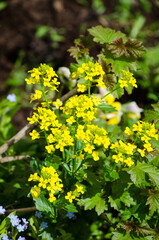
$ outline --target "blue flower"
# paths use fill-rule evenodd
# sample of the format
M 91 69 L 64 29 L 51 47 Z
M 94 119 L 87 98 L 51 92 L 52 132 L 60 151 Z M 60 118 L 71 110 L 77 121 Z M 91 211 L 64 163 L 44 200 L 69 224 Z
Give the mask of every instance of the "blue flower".
M 2 235 L 2 240 L 9 240 L 8 236 L 6 235 Z
M 28 224 L 29 222 L 24 218 L 22 218 L 22 220 L 24 224 Z
M 23 232 L 25 229 L 25 225 L 23 225 L 19 224 L 17 227 L 18 232 Z
M 6 210 L 2 207 L 4 206 L 0 206 L 0 214 L 4 214 Z
M 40 212 L 36 211 L 35 214 L 36 217 L 40 218 L 44 217 L 42 215 L 42 212 Z
M 75 214 L 73 212 L 69 212 L 65 215 L 70 219 L 71 219 L 75 217 Z
M 47 222 L 42 222 L 42 223 L 40 227 L 44 229 L 48 227 Z
M 18 236 L 20 237 L 16 240 L 25 240 L 25 237 Z
M 10 221 L 13 227 L 18 226 L 18 225 L 20 221 L 18 217 L 19 216 L 17 216 L 13 214 L 9 215 L 11 216 L 7 216 L 10 218 Z
M 9 94 L 7 97 L 7 99 L 11 102 L 16 102 L 16 95 L 14 94 Z

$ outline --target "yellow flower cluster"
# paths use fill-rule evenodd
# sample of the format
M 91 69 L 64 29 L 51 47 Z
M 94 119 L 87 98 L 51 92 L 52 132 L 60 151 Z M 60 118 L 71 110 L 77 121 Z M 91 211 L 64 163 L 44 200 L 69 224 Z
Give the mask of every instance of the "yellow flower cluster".
M 73 191 L 67 192 L 67 196 L 66 194 L 65 199 L 66 199 L 71 203 L 72 203 L 74 199 L 79 201 L 78 197 L 82 194 L 84 194 L 84 191 L 83 186 L 81 186 L 77 184 L 76 185 L 76 189 Z
M 64 151 L 64 147 L 69 146 L 73 146 L 74 144 L 74 140 L 70 133 L 69 128 L 64 125 L 60 126 L 62 127 L 56 128 L 51 128 L 51 131 L 52 133 L 48 135 L 48 141 L 50 145 L 45 147 L 48 153 L 50 153 L 56 149 L 60 149 L 61 153 L 62 152 Z
M 63 191 L 63 184 L 61 183 L 62 181 L 59 177 L 55 169 L 51 166 L 49 167 L 44 167 L 42 168 L 40 176 L 37 173 L 31 174 L 28 180 L 29 181 L 35 181 L 39 182 L 38 185 L 34 185 L 33 189 L 31 189 L 31 193 L 33 198 L 37 200 L 41 192 L 41 190 L 47 190 L 49 195 L 49 199 L 47 199 L 51 202 L 54 202 L 56 199 L 55 195 L 58 193 Z
M 87 153 L 92 154 L 94 161 L 98 161 L 99 159 L 98 152 L 96 151 L 94 151 L 96 145 L 99 146 L 104 146 L 105 149 L 107 149 L 110 144 L 110 140 L 109 139 L 106 135 L 107 135 L 107 133 L 104 129 L 92 124 L 88 124 L 86 128 L 82 125 L 79 124 L 78 126 L 76 135 L 75 135 L 78 140 L 82 140 L 83 141 L 85 145 L 84 150 Z
M 142 147 L 140 146 L 137 150 L 140 154 L 143 158 L 145 155 L 146 151 L 149 152 L 153 151 L 153 149 L 151 143 L 149 141 L 153 139 L 154 137 L 157 141 L 158 139 L 157 129 L 156 129 L 154 124 L 148 123 L 149 122 L 138 121 L 137 124 L 133 124 L 133 129 L 131 130 L 130 128 L 126 127 L 125 132 L 128 135 L 133 135 L 138 138 L 138 142 L 139 142 L 141 146 L 141 142 L 142 143 Z
M 50 131 L 49 132 L 47 137 L 49 145 L 45 147 L 48 153 L 55 151 L 55 149 L 60 149 L 61 153 L 63 151 L 65 146 L 73 146 L 73 141 L 75 140 L 71 137 L 69 129 L 64 125 L 63 125 L 57 120 L 57 116 L 55 114 L 53 110 L 40 107 L 38 107 L 37 110 L 37 112 L 34 112 L 32 117 L 27 119 L 29 120 L 30 124 L 39 123 L 40 127 L 41 130 L 45 130 L 46 132 Z M 32 138 L 32 140 L 36 139 L 40 137 L 39 133 L 35 130 L 33 130 L 30 134 Z M 51 130 L 51 134 L 50 132 Z
M 100 103 L 100 99 L 99 99 L 95 96 L 94 96 L 91 98 L 90 98 L 85 95 L 81 95 L 79 96 L 75 95 L 75 96 L 71 98 L 66 102 L 65 106 L 60 109 L 63 109 L 63 113 L 66 115 L 70 115 L 71 117 L 66 121 L 69 122 L 71 124 L 75 122 L 75 119 L 83 118 L 81 119 L 85 122 L 93 121 L 91 120 L 95 119 L 95 114 L 97 111 L 97 110 L 96 106 Z
M 62 124 L 57 120 L 57 116 L 55 114 L 53 110 L 44 108 L 42 107 L 38 107 L 37 110 L 37 112 L 34 112 L 32 117 L 31 118 L 27 118 L 27 120 L 28 120 L 30 124 L 39 123 L 40 125 L 40 129 L 43 130 L 48 131 L 50 127 L 56 127 L 58 128 L 62 126 Z
M 110 146 L 111 149 L 115 149 L 113 150 L 117 153 L 111 157 L 115 160 L 116 163 L 120 162 L 123 163 L 127 163 L 125 164 L 129 167 L 131 167 L 134 163 L 131 158 L 131 157 L 134 153 L 134 149 L 138 148 L 137 147 L 137 146 L 130 143 L 125 144 L 123 141 L 119 140 L 120 141 L 116 142 Z
M 75 78 L 84 79 L 85 81 L 85 83 L 80 84 L 80 83 L 76 86 L 78 86 L 78 91 L 80 92 L 84 92 L 87 88 L 88 84 L 90 84 L 90 82 L 95 83 L 97 87 L 104 87 L 102 88 L 106 89 L 106 87 L 103 81 L 103 76 L 104 78 L 105 73 L 102 68 L 102 67 L 98 62 L 94 63 L 89 61 L 88 63 L 83 63 L 82 66 L 77 69 L 77 71 L 72 73 L 72 78 L 75 79 Z
M 136 80 L 133 76 L 133 74 L 128 71 L 122 70 L 122 76 L 119 80 L 118 82 L 120 83 L 120 87 L 122 88 L 132 86 L 136 88 L 137 88 Z
M 30 78 L 27 79 L 26 77 L 25 82 L 26 80 L 27 84 L 39 84 L 42 88 L 42 86 L 50 88 L 50 90 L 54 91 L 58 91 L 57 88 L 57 87 L 60 83 L 57 79 L 58 75 L 55 72 L 53 68 L 45 64 L 39 64 L 41 65 L 37 68 L 33 68 L 32 70 L 28 71 L 31 75 Z M 37 90 L 36 89 L 35 94 L 31 95 L 31 102 L 42 97 L 42 92 L 41 90 Z

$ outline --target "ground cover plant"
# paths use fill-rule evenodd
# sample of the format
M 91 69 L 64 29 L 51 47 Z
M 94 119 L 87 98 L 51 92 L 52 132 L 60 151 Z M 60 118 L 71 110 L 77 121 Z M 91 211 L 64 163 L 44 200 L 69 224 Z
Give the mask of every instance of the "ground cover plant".
M 131 95 L 133 89 L 138 87 L 137 82 L 133 74 L 140 66 L 140 58 L 145 52 L 145 48 L 141 42 L 131 39 L 121 32 L 99 26 L 88 29 L 89 35 L 75 40 L 74 46 L 69 49 L 70 55 L 77 61 L 68 68 L 61 68 L 58 75 L 52 67 L 44 63 L 29 71 L 25 82 L 32 92 L 29 103 L 33 106 L 33 113 L 28 119 L 29 124 L 17 134 L 5 143 L 14 130 L 11 123 L 6 131 L 3 130 L 14 112 L 10 109 L 17 109 L 16 95 L 10 95 L 2 103 L 1 119 L 3 124 L 0 130 L 2 138 L 0 150 L 2 166 L 1 179 L 5 178 L 6 173 L 12 175 L 16 167 L 20 168 L 17 178 L 15 187 L 18 192 L 12 191 L 15 200 L 24 201 L 22 208 L 13 209 L 14 205 L 6 199 L 7 204 L 1 204 L 0 211 L 2 215 L 7 214 L 0 226 L 1 239 L 109 239 L 159 239 L 158 229 L 159 195 L 159 144 L 158 137 L 159 115 L 159 104 L 154 104 L 152 110 L 146 112 L 145 119 L 140 120 L 142 109 L 133 101 L 122 105 L 118 99 L 126 92 Z M 22 163 L 12 168 L 12 162 L 4 163 L 8 161 L 23 159 Z M 63 83 L 64 77 L 70 91 L 64 94 Z M 22 140 L 22 138 L 28 130 L 30 136 Z M 7 187 L 6 183 L 2 180 L 2 186 Z M 95 46 L 98 52 L 93 51 Z M 7 198 L 3 192 L 4 198 Z

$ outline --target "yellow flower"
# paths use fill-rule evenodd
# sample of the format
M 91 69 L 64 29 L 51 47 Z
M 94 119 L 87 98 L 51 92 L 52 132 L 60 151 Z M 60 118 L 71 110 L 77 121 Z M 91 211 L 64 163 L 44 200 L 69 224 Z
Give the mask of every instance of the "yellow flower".
M 139 149 L 138 147 L 137 151 L 140 153 L 141 157 L 144 157 L 145 155 L 145 149 Z
M 60 105 L 61 107 L 63 103 L 59 100 L 61 99 L 55 99 L 57 100 L 52 103 L 55 105 L 56 109 L 59 109 L 60 107 Z
M 45 148 L 49 154 L 50 154 L 50 153 L 55 151 L 55 149 L 53 145 L 47 145 L 49 146 L 45 146 Z
M 136 80 L 133 76 L 133 74 L 128 71 L 122 70 L 122 76 L 119 80 L 118 82 L 120 83 L 120 87 L 122 88 L 130 86 L 132 86 L 136 88 L 137 88 Z
M 69 200 L 70 204 L 71 203 L 74 201 L 72 200 L 76 198 L 76 196 L 72 194 L 72 191 L 70 191 L 70 193 L 69 191 L 65 197 L 65 199 Z
M 94 161 L 98 161 L 99 159 L 98 152 L 97 151 L 93 151 L 92 155 L 94 160 Z
M 80 193 L 84 194 L 83 187 L 78 185 L 77 183 L 76 185 L 78 194 L 79 193 Z
M 70 125 L 74 123 L 75 122 L 76 122 L 75 118 L 72 116 L 65 121 L 68 122 Z
M 124 133 L 128 135 L 132 135 L 133 133 L 133 131 L 130 131 L 132 130 L 128 127 L 126 127 Z
M 35 185 L 33 189 L 31 189 L 31 193 L 34 200 L 35 198 L 37 200 L 39 196 L 41 191 L 40 188 Z
M 88 89 L 87 88 L 85 85 L 81 84 L 78 83 L 77 86 L 77 91 L 80 92 L 84 92 Z
M 124 160 L 124 161 L 128 167 L 131 167 L 134 163 L 129 156 L 128 158 Z
M 40 134 L 35 130 L 34 130 L 28 134 L 32 137 L 32 140 L 39 139 L 40 138 Z

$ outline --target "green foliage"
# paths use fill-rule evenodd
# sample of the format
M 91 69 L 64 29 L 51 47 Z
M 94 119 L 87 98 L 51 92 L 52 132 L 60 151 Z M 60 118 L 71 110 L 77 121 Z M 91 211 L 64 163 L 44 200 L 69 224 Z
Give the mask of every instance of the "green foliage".
M 147 122 L 137 120 L 142 109 L 135 108 L 134 112 L 121 105 L 114 97 L 119 98 L 124 94 L 124 88 L 130 95 L 136 82 L 129 71 L 136 71 L 141 56 L 145 51 L 142 42 L 127 38 L 125 34 L 100 26 L 88 29 L 89 36 L 75 40 L 75 46 L 70 48 L 69 52 L 75 59 L 77 63 L 71 64 L 71 74 L 70 79 L 76 79 L 78 94 L 72 97 L 72 91 L 68 93 L 64 103 L 57 99 L 52 100 L 52 96 L 56 96 L 57 88 L 59 84 L 56 73 L 50 66 L 43 64 L 30 71 L 31 77 L 25 80 L 29 84 L 34 84 L 35 90 L 31 97 L 31 101 L 37 100 L 33 114 L 28 120 L 34 127 L 30 135 L 35 142 L 31 142 L 29 138 L 22 140 L 13 147 L 13 154 L 31 154 L 29 161 L 16 164 L 8 163 L 2 167 L 3 171 L 0 171 L 0 177 L 3 191 L 2 195 L 9 206 L 10 202 L 5 198 L 10 195 L 18 201 L 23 201 L 27 194 L 29 203 L 35 204 L 36 209 L 43 212 L 44 220 L 48 222 L 48 229 L 44 230 L 35 216 L 30 213 L 30 229 L 28 235 L 34 239 L 62 239 L 66 240 L 81 239 L 105 239 L 112 236 L 112 240 L 129 239 L 157 239 L 158 234 L 159 192 L 159 175 L 158 152 L 159 147 L 157 127 L 158 120 L 158 104 L 153 105 L 154 110 L 147 111 L 146 116 Z M 16 104 L 5 99 L 1 104 L 1 111 L 2 125 L 0 129 L 2 133 L 2 145 L 7 136 L 12 137 L 7 127 L 11 118 L 18 108 Z M 118 126 L 112 125 L 105 121 L 105 117 L 121 118 L 122 113 L 133 114 L 133 120 L 128 128 L 125 121 Z M 53 29 L 43 26 L 36 33 L 37 37 L 45 37 Z M 90 48 L 97 46 L 99 50 L 96 58 L 92 57 Z M 7 233 L 7 219 L 2 222 L 3 232 Z M 6 110 L 8 106 L 13 109 L 8 117 Z M 103 88 L 104 94 L 99 92 L 98 97 L 93 94 Z M 16 168 L 18 172 L 12 181 Z M 131 7 L 130 3 L 122 3 Z M 150 124 L 151 120 L 156 124 Z M 24 207 L 28 203 L 24 201 Z M 62 41 L 57 38 L 55 41 Z M 54 94 L 50 94 L 54 90 Z
M 3 1 L 1 1 L 0 4 L 0 11 L 1 11 L 7 7 L 7 2 Z

